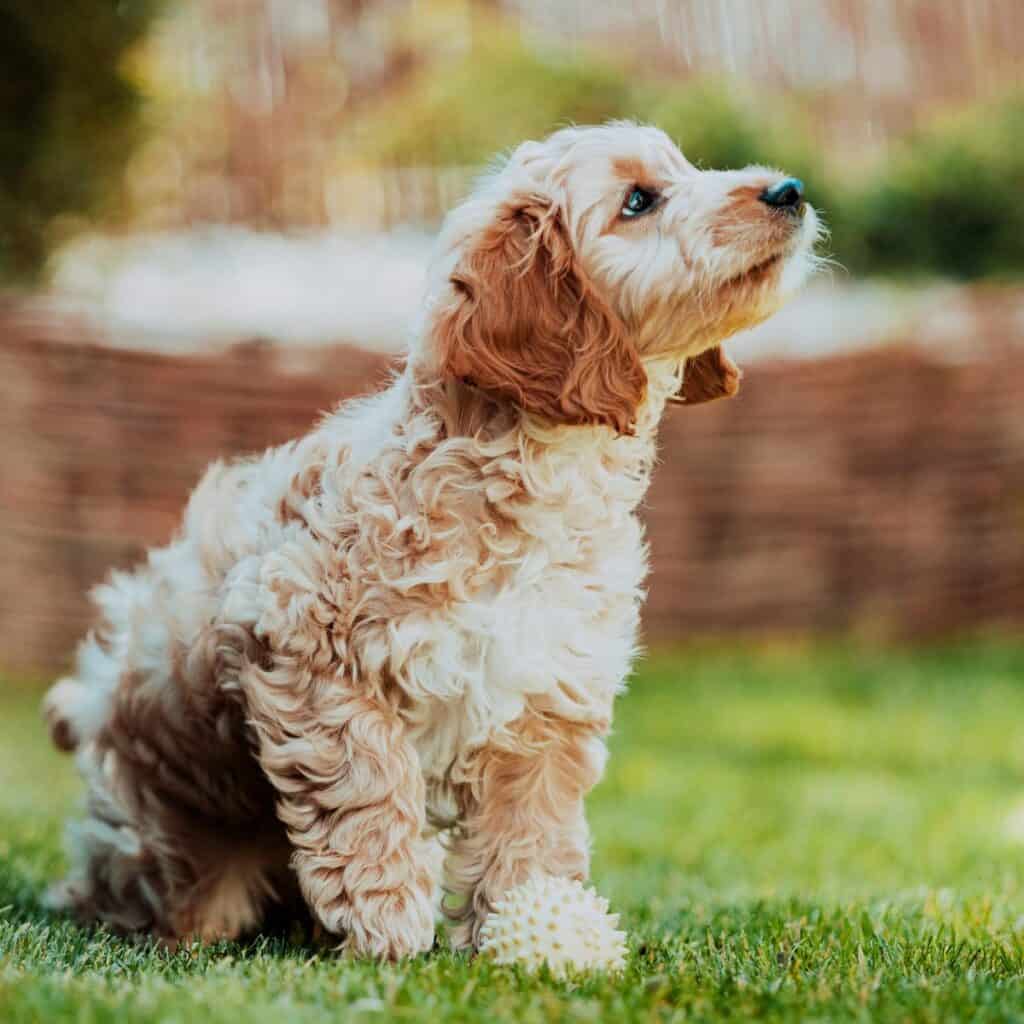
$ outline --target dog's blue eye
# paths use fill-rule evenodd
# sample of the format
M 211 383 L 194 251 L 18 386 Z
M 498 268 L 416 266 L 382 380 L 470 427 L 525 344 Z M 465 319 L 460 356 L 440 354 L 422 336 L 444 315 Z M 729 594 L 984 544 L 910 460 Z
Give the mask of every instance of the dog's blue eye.
M 640 187 L 634 187 L 630 191 L 622 208 L 622 216 L 626 218 L 636 217 L 649 211 L 654 205 L 659 197 L 657 193 Z

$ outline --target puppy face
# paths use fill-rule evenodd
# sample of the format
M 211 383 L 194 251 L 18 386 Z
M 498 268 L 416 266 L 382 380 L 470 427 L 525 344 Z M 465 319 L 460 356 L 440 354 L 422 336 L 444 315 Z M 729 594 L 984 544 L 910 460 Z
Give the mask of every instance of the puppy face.
M 758 167 L 737 171 L 700 171 L 688 162 L 662 131 L 645 127 L 614 125 L 594 130 L 570 130 L 562 141 L 557 134 L 548 142 L 566 147 L 551 176 L 575 240 L 582 264 L 607 294 L 631 331 L 642 356 L 666 354 L 694 355 L 742 328 L 749 327 L 770 315 L 804 280 L 812 266 L 810 252 L 818 231 L 817 216 L 794 186 L 794 202 L 770 204 L 773 189 L 788 180 L 782 173 Z
M 685 363 L 681 397 L 687 404 L 735 393 L 739 373 L 718 346 L 723 339 L 766 318 L 803 282 L 813 265 L 812 247 L 819 230 L 816 214 L 803 200 L 799 182 L 761 167 L 737 171 L 701 171 L 692 166 L 660 130 L 617 122 L 606 126 L 562 130 L 541 143 L 526 143 L 450 218 L 442 235 L 433 336 L 442 370 L 556 423 L 607 424 L 620 433 L 629 433 L 646 391 L 646 367 L 655 361 Z

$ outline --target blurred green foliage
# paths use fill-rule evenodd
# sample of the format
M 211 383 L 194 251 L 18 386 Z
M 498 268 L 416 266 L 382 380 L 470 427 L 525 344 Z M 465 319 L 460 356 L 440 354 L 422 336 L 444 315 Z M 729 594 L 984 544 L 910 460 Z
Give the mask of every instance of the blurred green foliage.
M 850 188 L 837 200 L 835 241 L 843 260 L 852 267 L 875 273 L 923 272 L 963 278 L 1000 275 L 1024 271 L 1024 95 L 1016 95 L 988 105 L 976 107 L 940 119 L 905 141 L 886 163 L 859 188 Z
M 720 82 L 706 81 L 687 83 L 683 88 L 660 85 L 647 86 L 650 96 L 645 98 L 645 119 L 665 130 L 681 147 L 696 165 L 705 168 L 737 168 L 753 164 L 800 168 L 801 173 L 808 174 L 810 165 L 819 163 L 809 139 L 799 123 L 796 111 L 773 104 L 769 123 L 755 101 Z
M 819 165 L 813 145 L 800 127 L 796 111 L 773 108 L 770 130 L 762 122 L 753 100 L 717 81 L 679 84 L 642 80 L 610 60 L 593 55 L 574 57 L 561 52 L 527 48 L 516 38 L 494 29 L 461 58 L 441 68 L 429 67 L 408 88 L 370 108 L 359 133 L 361 156 L 393 166 L 476 165 L 528 138 L 542 137 L 558 127 L 626 118 L 659 125 L 704 167 L 738 167 L 753 163 Z
M 526 138 L 541 136 L 561 125 L 628 117 L 658 125 L 677 141 L 689 158 L 702 167 L 741 167 L 755 162 L 784 169 L 805 179 L 809 196 L 833 231 L 832 250 L 842 264 L 857 273 L 935 274 L 966 278 L 1024 272 L 1024 96 L 975 107 L 957 117 L 939 119 L 898 147 L 890 160 L 856 178 L 844 181 L 827 170 L 823 152 L 808 133 L 797 100 L 781 104 L 774 95 L 767 111 L 763 98 L 721 81 L 670 83 L 631 75 L 611 61 L 590 55 L 584 59 L 527 47 L 495 30 L 462 58 L 424 72 L 422 80 L 371 109 L 357 148 L 365 158 L 389 165 L 474 165 Z
M 161 0 L 63 0 L 57 5 L 30 0 L 0 0 L 0 271 L 0 278 L 30 278 L 39 271 L 47 250 L 56 217 L 93 212 L 100 207 L 109 190 L 119 184 L 119 174 L 138 134 L 139 95 L 121 71 L 125 55 L 142 37 L 161 5 Z
M 498 29 L 485 33 L 466 55 L 442 68 L 428 66 L 410 88 L 372 108 L 363 130 L 364 156 L 393 165 L 477 165 L 526 139 L 543 136 L 559 126 L 635 116 L 634 91 L 625 70 L 592 57 L 576 59 L 559 52 L 549 55 L 530 50 Z
M 527 138 L 537 138 L 564 124 L 631 118 L 662 126 L 700 167 L 737 167 L 759 162 L 799 175 L 832 231 L 831 252 L 854 273 L 933 274 L 964 278 L 1021 274 L 1024 264 L 1024 93 L 935 121 L 896 147 L 885 162 L 841 177 L 807 129 L 809 119 L 798 98 L 766 97 L 729 81 L 669 81 L 630 68 L 613 53 L 575 52 L 529 43 L 497 19 L 480 14 L 467 50 L 426 59 L 349 121 L 339 142 L 347 160 L 385 166 L 476 166 Z M 141 97 L 124 70 L 161 6 L 164 0 L 65 0 L 58 9 L 29 0 L 0 1 L 0 280 L 31 278 L 42 267 L 47 252 L 76 218 L 102 216 L 105 200 L 118 192 L 125 163 L 141 133 Z

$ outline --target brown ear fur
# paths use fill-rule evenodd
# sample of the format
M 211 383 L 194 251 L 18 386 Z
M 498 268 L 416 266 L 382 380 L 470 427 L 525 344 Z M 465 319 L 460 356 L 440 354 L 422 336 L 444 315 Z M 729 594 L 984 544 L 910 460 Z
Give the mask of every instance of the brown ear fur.
M 716 346 L 698 355 L 687 360 L 685 364 L 682 387 L 674 400 L 682 404 L 698 404 L 725 397 L 733 397 L 738 391 L 742 372 L 725 353 L 721 346 Z
M 437 330 L 444 370 L 494 395 L 514 402 L 526 410 L 563 424 L 606 424 L 620 433 L 630 433 L 646 388 L 646 375 L 624 325 L 583 274 L 558 214 L 543 197 L 530 195 L 506 204 L 450 276 L 459 298 L 439 315 Z

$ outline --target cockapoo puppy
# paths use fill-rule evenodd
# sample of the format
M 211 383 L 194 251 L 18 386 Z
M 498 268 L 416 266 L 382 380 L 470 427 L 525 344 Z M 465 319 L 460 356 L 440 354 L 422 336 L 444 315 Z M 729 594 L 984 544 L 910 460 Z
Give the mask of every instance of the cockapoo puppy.
M 87 815 L 71 829 L 72 868 L 50 899 L 82 918 L 165 938 L 231 938 L 258 925 L 269 907 L 297 890 L 319 924 L 357 954 L 395 958 L 428 950 L 435 939 L 432 894 L 439 883 L 433 833 L 445 830 L 444 886 L 457 945 L 472 945 L 493 901 L 535 872 L 585 879 L 589 863 L 584 797 L 602 775 L 612 709 L 634 655 L 648 556 L 637 508 L 649 484 L 660 417 L 668 402 L 696 403 L 736 392 L 739 372 L 718 346 L 723 339 L 768 317 L 811 271 L 818 222 L 797 181 L 760 167 L 733 172 L 698 171 L 659 129 L 614 123 L 559 131 L 544 141 L 524 143 L 446 219 L 405 369 L 385 391 L 344 405 L 304 438 L 249 459 L 211 466 L 190 499 L 180 534 L 131 573 L 116 573 L 95 591 L 99 622 L 80 648 L 75 673 L 54 685 L 44 703 L 53 741 L 76 755 L 88 788 Z

